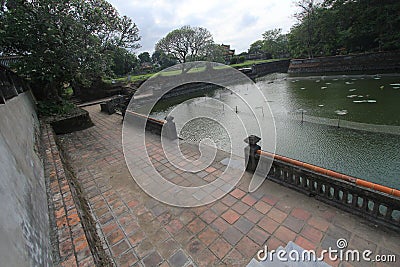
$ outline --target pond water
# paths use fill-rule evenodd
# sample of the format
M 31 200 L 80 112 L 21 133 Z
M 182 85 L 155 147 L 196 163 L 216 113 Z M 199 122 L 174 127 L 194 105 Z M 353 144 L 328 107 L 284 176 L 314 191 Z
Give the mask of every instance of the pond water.
M 168 113 L 174 116 L 180 136 L 187 141 L 196 142 L 203 138 L 211 138 L 218 147 L 224 150 L 230 150 L 230 135 L 243 134 L 236 130 L 237 120 L 213 99 L 221 101 L 234 110 L 238 109 L 237 116 L 250 124 L 248 128 L 250 134 L 259 134 L 256 125 L 252 126 L 251 112 L 268 113 L 268 104 L 275 121 L 276 133 L 276 153 L 285 156 L 381 184 L 400 189 L 400 74 L 370 75 L 343 75 L 321 76 L 293 77 L 287 74 L 271 74 L 258 81 L 257 85 L 264 94 L 267 100 L 262 103 L 257 99 L 252 99 L 252 89 L 245 85 L 234 87 L 235 91 L 248 96 L 246 103 L 235 94 L 223 89 L 208 91 L 205 96 L 182 96 L 177 98 L 162 100 L 153 110 L 152 116 L 162 120 Z M 204 110 L 230 125 L 231 129 L 225 129 L 214 121 L 202 118 L 193 119 L 188 123 L 183 123 L 200 111 L 204 114 Z M 269 140 L 262 140 L 261 146 L 265 148 Z M 247 136 L 238 136 L 241 140 Z M 245 147 L 245 143 L 236 145 Z

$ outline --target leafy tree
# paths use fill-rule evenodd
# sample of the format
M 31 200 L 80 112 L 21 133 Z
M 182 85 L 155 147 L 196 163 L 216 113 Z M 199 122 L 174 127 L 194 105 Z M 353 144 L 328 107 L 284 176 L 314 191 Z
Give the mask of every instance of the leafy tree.
M 139 58 L 141 63 L 148 62 L 152 62 L 152 60 L 149 53 L 147 52 L 142 52 L 142 53 L 138 55 L 138 59 Z
M 314 35 L 315 29 L 316 28 L 318 24 L 316 22 L 315 15 L 316 11 L 320 6 L 320 4 L 316 2 L 318 1 L 316 0 L 300 0 L 297 2 L 297 6 L 301 8 L 301 11 L 295 15 L 299 21 L 300 20 L 305 25 L 304 30 L 305 28 L 305 34 L 303 33 L 305 38 L 303 40 L 307 49 L 308 57 L 311 58 L 313 57 L 313 44 L 315 41 Z
M 218 44 L 212 43 L 213 44 L 209 44 L 208 47 L 205 48 L 206 52 L 206 55 L 204 59 L 208 61 L 212 61 L 221 63 L 225 63 L 226 59 L 225 61 L 226 54 L 225 56 L 226 51 L 222 46 Z
M 112 64 L 113 51 L 117 48 L 134 49 L 138 48 L 140 39 L 137 26 L 127 17 L 120 16 L 114 7 L 104 0 L 92 0 L 88 1 L 72 0 L 14 0 L 12 1 L 2 1 L 0 13 L 0 48 L 3 53 L 23 56 L 21 60 L 14 66 L 18 73 L 29 78 L 38 89 L 36 92 L 39 98 L 60 99 L 64 85 L 71 83 L 88 85 L 96 78 L 109 71 Z
M 274 29 L 272 30 L 268 30 L 262 34 L 263 38 L 264 39 L 256 41 L 250 45 L 249 54 L 264 54 L 265 56 L 270 55 L 275 58 L 279 58 L 285 56 L 289 53 L 288 39 L 286 34 L 282 34 L 280 29 Z
M 211 52 L 209 50 L 211 45 L 214 44 L 213 39 L 211 33 L 207 29 L 199 27 L 184 26 L 174 30 L 169 33 L 163 38 L 156 43 L 155 49 L 163 52 L 168 55 L 170 55 L 177 59 L 180 63 L 184 63 L 190 61 L 202 60 L 207 58 Z
M 175 59 L 169 55 L 167 55 L 163 52 L 158 50 L 155 50 L 151 57 L 154 64 L 158 65 L 160 70 L 167 68 L 176 64 L 176 59 Z
M 119 76 L 123 76 L 129 73 L 138 68 L 139 63 L 138 59 L 134 54 L 123 48 L 120 48 L 116 47 L 112 53 L 113 59 L 113 63 L 111 67 L 112 72 L 116 75 Z
M 250 47 L 248 51 L 249 54 L 259 54 L 264 52 L 263 47 L 264 49 L 264 44 L 263 40 L 258 40 L 256 41 L 250 45 Z
M 274 58 L 277 58 L 288 55 L 288 42 L 287 37 L 286 35 L 281 33 L 283 29 L 272 29 L 274 30 L 269 30 L 263 33 L 263 51 L 271 53 Z
M 388 0 L 326 0 L 322 2 L 323 3 L 309 0 L 299 1 L 302 11 L 297 14 L 298 22 L 291 30 L 289 36 L 289 44 L 292 55 L 296 56 L 333 55 L 341 53 L 357 53 L 369 51 L 397 50 L 400 49 L 400 33 L 398 30 L 400 27 L 400 16 L 398 15 L 400 8 L 400 1 Z

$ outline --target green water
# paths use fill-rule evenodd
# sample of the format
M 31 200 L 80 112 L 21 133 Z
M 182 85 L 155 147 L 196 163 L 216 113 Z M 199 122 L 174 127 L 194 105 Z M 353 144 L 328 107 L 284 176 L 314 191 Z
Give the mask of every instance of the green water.
M 293 77 L 287 74 L 272 74 L 257 82 L 257 86 L 261 89 L 268 101 L 263 108 L 255 108 L 258 104 L 257 99 L 251 99 L 252 92 L 245 86 L 234 88 L 249 96 L 250 100 L 246 104 L 234 94 L 221 90 L 207 92 L 208 96 L 218 99 L 233 108 L 238 107 L 240 118 L 249 123 L 249 133 L 257 134 L 257 127 L 252 125 L 252 118 L 248 106 L 258 113 L 266 111 L 269 105 L 275 120 L 276 132 L 276 153 L 282 155 L 320 166 L 377 183 L 400 189 L 400 90 L 396 84 L 400 84 L 400 74 L 384 75 L 327 76 Z M 174 116 L 180 136 L 189 141 L 196 142 L 205 137 L 213 139 L 219 148 L 229 150 L 231 145 L 229 135 L 207 119 L 196 119 L 185 124 L 181 124 L 205 109 L 211 114 L 231 125 L 230 134 L 236 135 L 237 121 L 231 117 L 218 105 L 204 97 L 198 97 L 182 105 L 178 104 L 192 96 L 181 97 L 181 98 L 164 100 L 154 110 L 152 117 L 163 118 L 170 113 Z M 334 112 L 338 110 L 346 110 L 347 114 L 341 116 Z M 304 122 L 301 122 L 301 114 L 298 109 L 304 109 Z M 261 144 L 264 148 L 270 140 L 261 140 Z M 369 100 L 370 102 L 355 103 L 355 101 Z M 336 127 L 340 116 L 340 129 Z M 246 136 L 237 136 L 242 139 Z
M 360 75 L 358 76 L 324 76 L 296 78 L 292 76 L 288 81 L 281 83 L 278 82 L 280 88 L 284 87 L 285 94 L 285 98 L 290 99 L 291 104 L 287 105 L 287 109 L 291 109 L 302 108 L 306 110 L 308 115 L 330 118 L 335 118 L 339 117 L 333 112 L 337 110 L 347 110 L 348 114 L 344 115 L 343 119 L 351 121 L 373 124 L 396 125 L 400 125 L 400 76 L 382 76 Z M 371 103 L 357 103 L 353 101 L 365 101 L 372 100 Z M 266 87 L 265 83 L 260 82 L 261 87 Z M 318 106 L 323 104 L 323 107 Z

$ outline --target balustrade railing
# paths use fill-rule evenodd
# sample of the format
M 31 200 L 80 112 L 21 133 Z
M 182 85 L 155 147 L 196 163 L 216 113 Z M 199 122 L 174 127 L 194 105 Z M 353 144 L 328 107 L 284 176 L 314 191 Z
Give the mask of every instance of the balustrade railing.
M 13 72 L 9 69 L 0 65 L 0 104 L 5 104 L 7 100 L 11 99 L 19 94 L 29 90 L 29 86 L 23 79 L 19 77 Z
M 317 199 L 321 201 L 381 225 L 398 230 L 400 229 L 400 191 L 396 189 L 391 188 L 339 173 L 316 166 L 292 159 L 262 151 L 257 144 L 260 139 L 254 137 L 245 140 L 249 145 L 245 150 L 246 164 L 248 170 L 264 176 L 268 179 Z

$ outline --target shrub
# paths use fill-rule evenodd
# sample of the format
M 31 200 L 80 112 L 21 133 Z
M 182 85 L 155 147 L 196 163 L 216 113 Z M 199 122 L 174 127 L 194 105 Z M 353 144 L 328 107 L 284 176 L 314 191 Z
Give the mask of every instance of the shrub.
M 232 57 L 230 60 L 230 64 L 237 64 L 238 62 L 238 58 L 236 57 Z
M 70 113 L 75 107 L 75 105 L 74 104 L 70 102 L 65 100 L 55 101 L 51 101 L 47 100 L 49 101 L 39 101 L 37 106 L 38 108 L 38 112 L 39 116 L 45 116 L 62 115 Z

